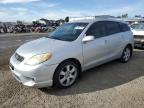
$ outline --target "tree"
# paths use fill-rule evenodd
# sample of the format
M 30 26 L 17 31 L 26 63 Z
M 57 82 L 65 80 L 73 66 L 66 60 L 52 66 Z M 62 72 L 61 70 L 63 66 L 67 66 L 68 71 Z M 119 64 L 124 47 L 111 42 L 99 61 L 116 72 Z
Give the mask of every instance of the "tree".
M 120 17 L 124 18 L 128 18 L 128 14 L 126 13 L 127 14 L 122 14 L 122 16 Z
M 65 19 L 65 22 L 69 22 L 69 18 L 68 15 Z
M 135 15 L 136 18 L 142 18 L 142 16 L 140 15 Z
M 121 16 L 117 16 L 117 18 L 121 18 Z
M 117 18 L 128 18 L 128 14 L 126 14 L 128 13 L 117 16 Z

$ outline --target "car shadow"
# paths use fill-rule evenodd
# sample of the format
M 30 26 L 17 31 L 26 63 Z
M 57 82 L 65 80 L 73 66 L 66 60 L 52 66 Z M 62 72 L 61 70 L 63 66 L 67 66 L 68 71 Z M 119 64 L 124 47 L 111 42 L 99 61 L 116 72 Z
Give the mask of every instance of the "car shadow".
M 111 62 L 89 70 L 83 73 L 82 72 L 82 77 L 80 77 L 78 81 L 72 87 L 65 89 L 51 88 L 47 88 L 39 89 L 43 92 L 50 95 L 63 96 L 68 95 L 72 95 L 86 93 L 98 91 L 107 89 L 112 88 L 125 84 L 142 76 L 144 76 L 144 69 L 143 62 L 142 58 L 144 58 L 144 51 L 142 50 L 135 50 L 133 56 L 133 57 L 129 62 L 124 64 L 120 63 L 117 61 L 113 61 Z

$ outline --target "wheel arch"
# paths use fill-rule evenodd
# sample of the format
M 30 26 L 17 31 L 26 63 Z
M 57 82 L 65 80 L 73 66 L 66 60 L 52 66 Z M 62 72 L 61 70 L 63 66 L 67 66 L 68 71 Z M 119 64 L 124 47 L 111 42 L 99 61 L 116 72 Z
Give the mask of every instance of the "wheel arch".
M 60 65 L 65 62 L 70 61 L 71 61 L 77 64 L 79 68 L 79 76 L 82 71 L 82 66 L 79 60 L 75 58 L 69 58 L 64 60 L 56 67 L 58 68 L 56 68 L 54 73 L 55 75 L 55 73 Z M 53 79 L 54 77 L 54 76 L 53 74 Z
M 131 50 L 131 57 L 133 53 L 133 47 L 131 43 L 130 43 L 126 45 L 126 47 L 129 46 Z

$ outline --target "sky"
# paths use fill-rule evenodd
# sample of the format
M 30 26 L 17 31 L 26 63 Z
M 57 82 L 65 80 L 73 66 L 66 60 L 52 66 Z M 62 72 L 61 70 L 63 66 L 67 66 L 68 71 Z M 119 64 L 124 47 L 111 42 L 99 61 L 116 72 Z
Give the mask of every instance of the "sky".
M 130 17 L 132 17 L 136 15 L 140 15 L 144 16 L 144 7 L 143 9 L 144 4 L 144 0 L 0 0 L 0 21 L 15 21 L 19 20 L 24 21 L 31 21 L 42 18 L 52 19 L 57 20 L 55 19 L 65 18 L 66 16 L 75 17 L 93 16 L 100 15 L 109 15 L 118 16 L 125 13 L 128 13 Z

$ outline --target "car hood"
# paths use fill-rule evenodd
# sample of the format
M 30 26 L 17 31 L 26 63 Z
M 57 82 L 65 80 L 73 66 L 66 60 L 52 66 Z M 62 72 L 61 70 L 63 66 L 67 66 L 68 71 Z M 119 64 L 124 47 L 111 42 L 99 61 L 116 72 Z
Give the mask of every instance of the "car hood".
M 48 38 L 44 37 L 39 39 L 38 39 L 27 43 L 19 47 L 16 52 L 20 55 L 24 57 L 31 57 L 38 54 L 46 53 L 51 52 L 51 53 L 55 50 L 59 50 L 69 42 L 65 41 L 62 41 Z
M 144 30 L 133 30 L 132 29 L 133 35 L 137 35 L 144 36 Z

